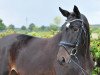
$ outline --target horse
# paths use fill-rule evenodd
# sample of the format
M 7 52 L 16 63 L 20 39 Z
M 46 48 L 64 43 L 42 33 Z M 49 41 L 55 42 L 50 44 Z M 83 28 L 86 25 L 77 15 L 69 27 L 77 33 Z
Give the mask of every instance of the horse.
M 73 11 L 74 12 L 70 12 L 59 7 L 59 9 L 63 16 L 66 17 L 67 20 L 66 21 L 61 28 L 61 32 L 60 30 L 57 34 L 50 38 L 41 38 L 27 35 L 23 34 L 12 34 L 0 39 L 0 75 L 90 75 L 93 68 L 93 62 L 90 53 L 89 47 L 90 43 L 89 24 L 87 18 L 82 14 L 80 12 L 77 6 L 74 6 Z

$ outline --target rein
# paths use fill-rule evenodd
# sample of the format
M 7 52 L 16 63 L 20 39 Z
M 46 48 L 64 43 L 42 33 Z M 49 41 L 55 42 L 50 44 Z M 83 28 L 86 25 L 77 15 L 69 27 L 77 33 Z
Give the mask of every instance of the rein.
M 67 61 L 69 62 L 65 62 L 69 64 L 72 62 L 79 67 L 84 75 L 85 75 L 89 74 L 84 70 L 86 69 L 82 68 L 83 67 L 78 64 L 79 62 L 80 64 L 78 57 L 76 56 L 77 52 L 77 48 L 79 45 L 82 32 L 83 31 L 85 35 L 86 38 L 86 31 L 84 27 L 84 23 L 85 24 L 83 20 L 79 19 L 73 19 L 75 20 L 65 22 L 64 26 L 65 25 L 68 23 L 74 22 L 77 21 L 81 21 L 82 23 L 82 25 L 79 33 L 78 34 L 77 38 L 78 38 L 75 43 L 76 44 L 65 42 L 67 41 L 61 41 L 59 44 L 59 46 L 62 46 L 67 52 L 71 58 Z M 74 48 L 71 50 L 71 53 L 69 53 L 66 46 Z M 73 56 L 77 59 L 78 63 L 73 60 L 72 57 Z M 83 46 L 85 43 L 84 41 L 84 43 Z

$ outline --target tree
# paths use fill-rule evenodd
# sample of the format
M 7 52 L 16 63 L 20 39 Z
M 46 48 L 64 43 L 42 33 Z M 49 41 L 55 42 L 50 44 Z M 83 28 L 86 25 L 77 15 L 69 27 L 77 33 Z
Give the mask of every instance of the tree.
M 21 28 L 22 30 L 26 30 L 26 26 L 22 26 Z
M 50 30 L 57 31 L 59 28 L 59 26 L 61 22 L 61 17 L 60 16 L 56 16 L 54 19 L 52 24 L 50 24 L 49 29 Z
M 34 30 L 35 28 L 35 24 L 33 23 L 31 23 L 28 28 L 30 31 Z
M 61 21 L 61 17 L 60 16 L 56 16 L 54 19 L 54 24 L 56 25 L 60 25 Z
M 39 29 L 43 31 L 48 29 L 48 27 L 43 25 L 44 26 L 39 27 L 41 28 Z
M 6 29 L 6 27 L 1 19 L 0 20 L 0 29 L 1 31 L 5 29 Z
M 10 29 L 14 30 L 15 28 L 16 27 L 12 24 L 8 26 L 8 29 Z
M 49 30 L 57 31 L 59 27 L 58 26 L 54 24 L 50 24 Z

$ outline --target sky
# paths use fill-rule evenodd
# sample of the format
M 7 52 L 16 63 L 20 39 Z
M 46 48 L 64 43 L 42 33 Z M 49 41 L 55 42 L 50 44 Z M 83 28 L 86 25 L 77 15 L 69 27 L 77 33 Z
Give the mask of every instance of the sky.
M 3 21 L 4 24 L 8 26 L 11 24 L 15 25 L 16 27 L 20 27 L 24 25 L 25 25 L 27 28 L 30 23 L 33 23 L 38 26 L 44 25 L 46 26 L 51 24 L 49 23 L 52 23 L 54 18 L 57 16 L 61 16 L 62 20 L 62 24 L 67 19 L 63 17 L 59 11 L 59 7 L 63 7 L 62 8 L 67 10 L 71 12 L 72 12 L 74 5 L 75 5 L 79 8 L 80 12 L 86 16 L 90 24 L 100 24 L 100 0 L 0 0 L 0 17 Z

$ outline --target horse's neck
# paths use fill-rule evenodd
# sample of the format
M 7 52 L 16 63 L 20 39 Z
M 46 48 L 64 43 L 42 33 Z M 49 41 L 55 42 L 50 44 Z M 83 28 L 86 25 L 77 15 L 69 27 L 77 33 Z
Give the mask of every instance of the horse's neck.
M 62 34 L 60 31 L 59 33 L 55 35 L 55 36 L 51 38 L 54 44 L 58 45 L 61 40 Z
M 85 45 L 83 49 L 84 49 L 83 52 L 85 49 L 85 55 L 84 53 L 85 57 L 85 62 L 87 62 L 88 68 L 89 66 L 92 70 L 93 66 L 93 60 L 91 59 L 90 46 L 90 33 L 89 24 L 87 20 L 88 19 L 84 19 L 86 20 L 86 26 L 85 24 L 86 32 L 86 36 L 85 41 L 86 41 Z
M 89 23 L 86 17 L 82 14 L 81 13 L 81 18 L 84 22 L 85 23 L 84 27 L 86 31 L 86 36 L 85 41 L 86 41 L 85 45 L 85 49 L 87 49 L 87 57 L 88 55 L 89 54 L 90 54 L 89 48 L 90 46 L 90 32 L 88 31 L 90 31 L 89 27 Z
M 57 55 L 59 48 L 59 43 L 61 40 L 61 35 L 62 35 L 59 31 L 59 33 L 54 36 L 55 37 L 50 38 L 48 42 L 50 44 L 47 44 L 51 47 L 50 50 L 48 49 L 50 52 L 52 57 L 55 59 Z
M 86 37 L 85 42 L 86 40 L 86 52 L 87 50 L 86 54 L 87 52 L 86 56 L 89 57 L 90 57 L 90 32 L 88 20 L 85 27 L 86 29 Z
M 55 36 L 51 38 L 52 44 L 52 45 L 55 49 L 58 48 L 59 48 L 59 42 L 61 41 L 62 33 L 60 31 L 59 33 L 55 35 Z M 56 51 L 58 51 L 57 49 Z

